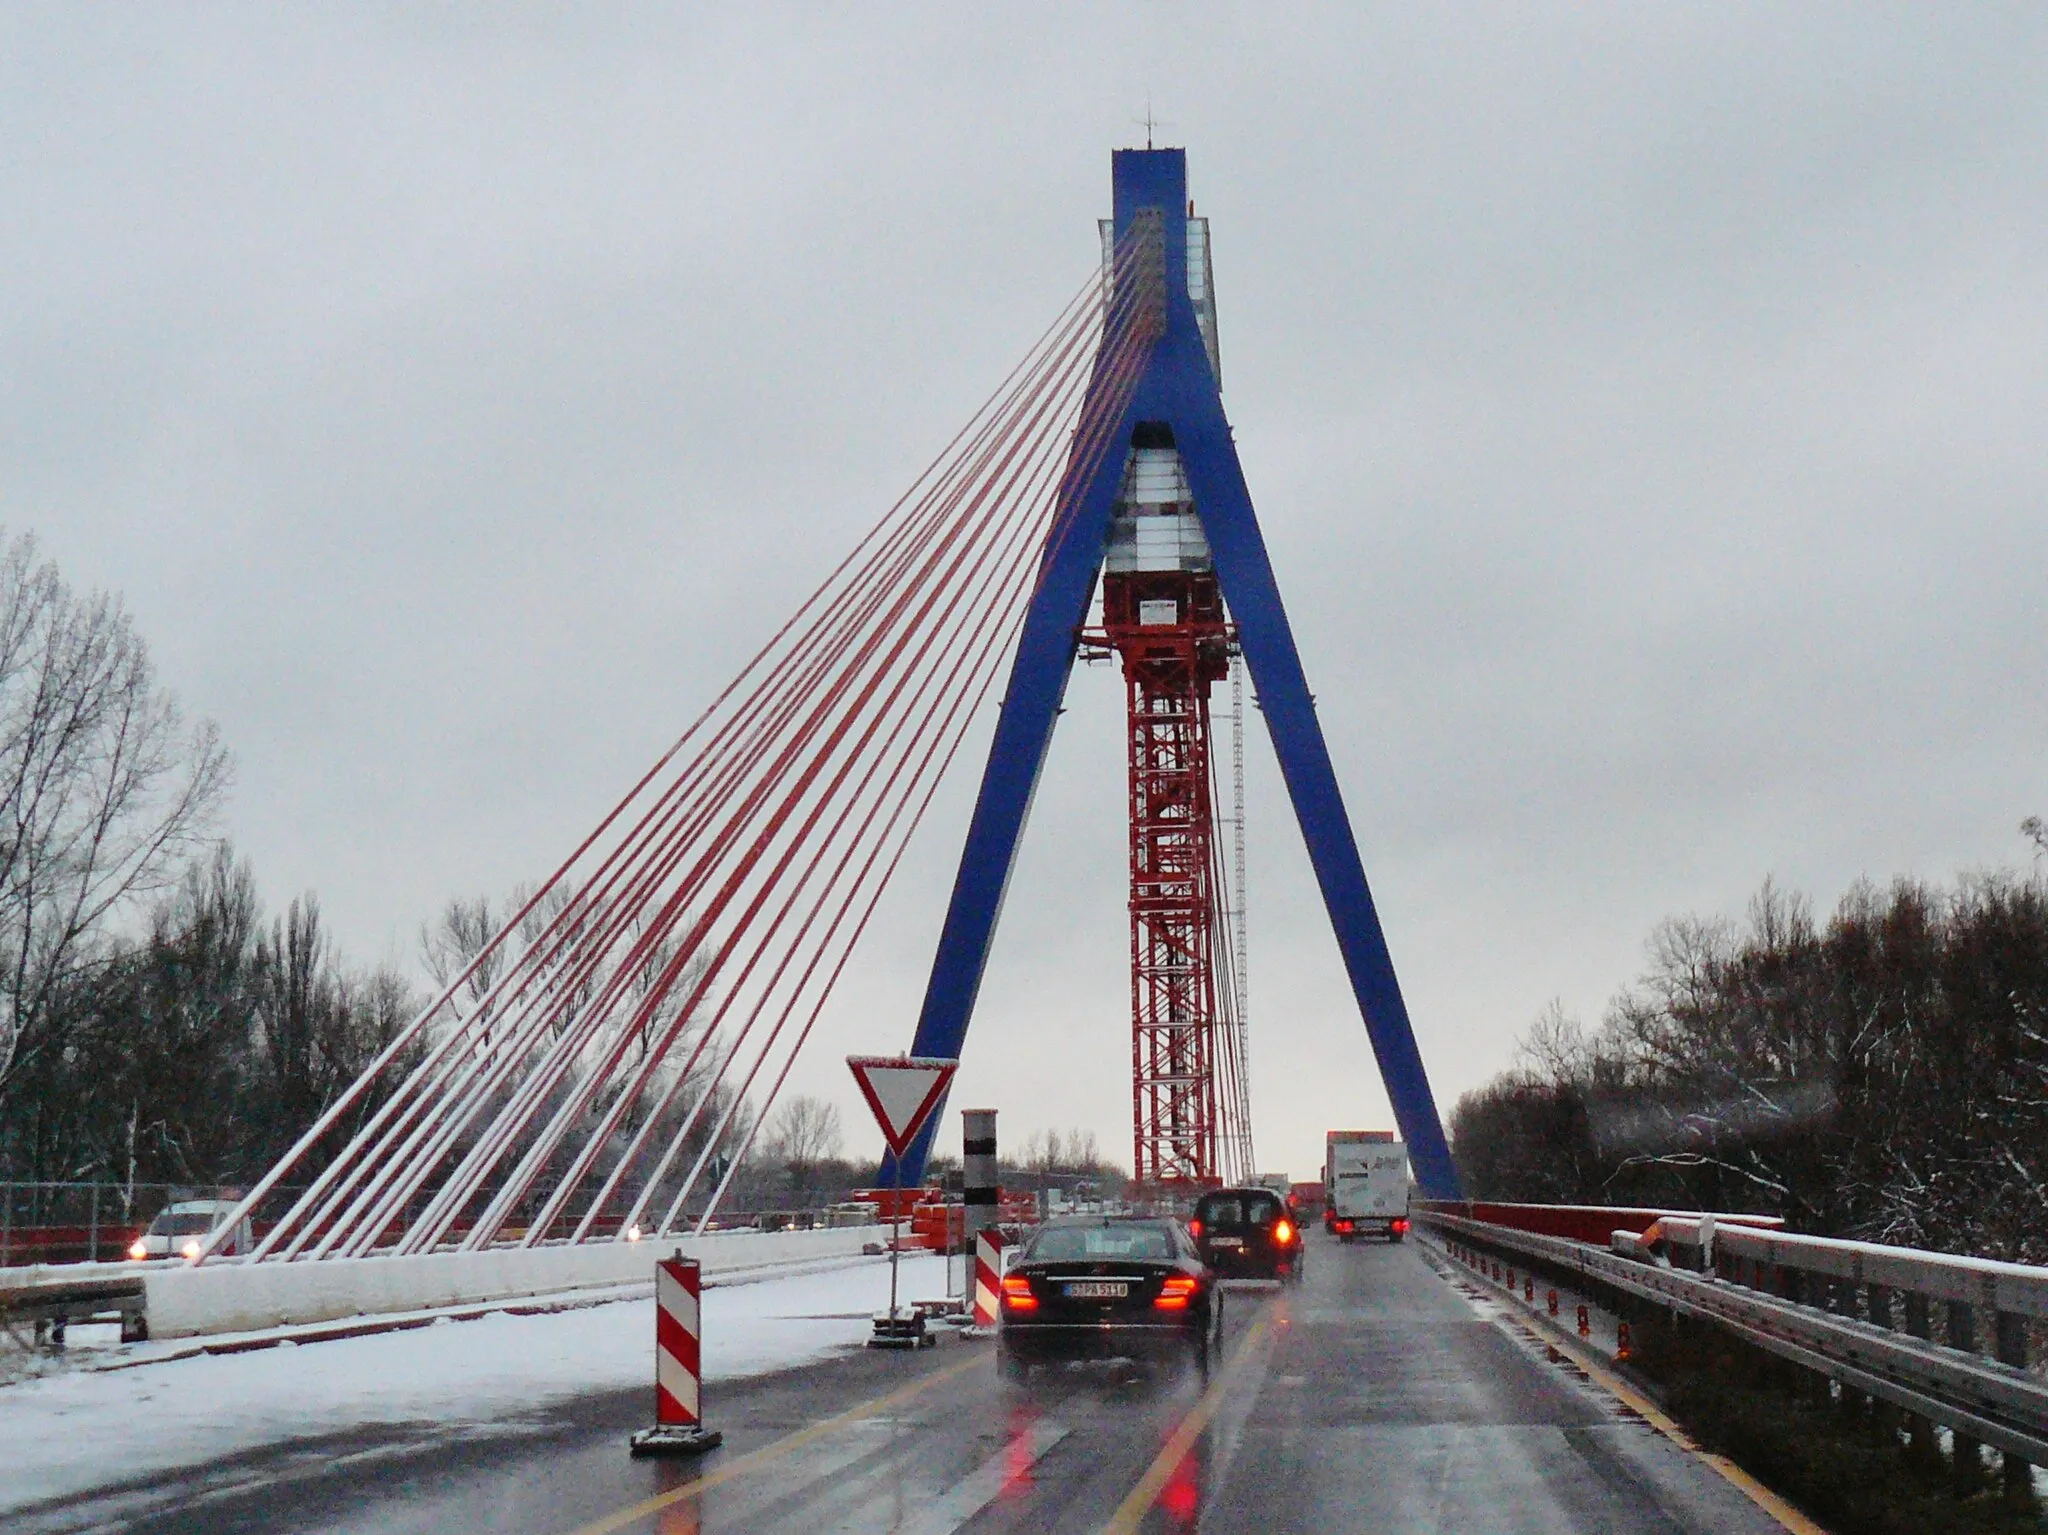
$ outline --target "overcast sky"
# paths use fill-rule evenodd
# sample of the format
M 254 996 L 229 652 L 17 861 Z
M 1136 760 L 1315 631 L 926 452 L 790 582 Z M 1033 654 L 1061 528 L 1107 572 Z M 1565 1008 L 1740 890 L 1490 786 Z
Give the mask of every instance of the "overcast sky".
M 498 892 L 553 865 L 949 437 L 1090 270 L 1114 147 L 1141 141 L 1148 98 L 1212 222 L 1228 409 L 1441 1104 L 1508 1064 L 1513 1035 L 1552 997 L 1589 1019 L 1640 969 L 1652 925 L 1674 912 L 1735 913 L 1768 874 L 1830 906 L 1849 882 L 2024 864 L 2018 820 L 2048 810 L 2042 602 L 2048 558 L 2048 16 L 2035 6 L 1191 7 L 1110 8 L 92 7 L 0 7 L 0 522 L 37 532 L 74 584 L 121 591 L 188 709 L 218 719 L 239 764 L 226 824 L 273 903 L 315 889 L 353 959 L 413 964 L 418 927 L 451 893 Z M 1130 1156 L 1120 685 L 1099 668 L 1071 688 L 952 1103 L 996 1105 L 1006 1141 L 1044 1125 L 1084 1125 Z M 1391 1122 L 1264 739 L 1250 753 L 1252 1068 L 1260 1162 L 1307 1177 L 1326 1127 Z M 857 1146 L 876 1145 L 838 1057 L 907 1045 L 979 760 L 939 802 L 796 1086 L 838 1098 Z

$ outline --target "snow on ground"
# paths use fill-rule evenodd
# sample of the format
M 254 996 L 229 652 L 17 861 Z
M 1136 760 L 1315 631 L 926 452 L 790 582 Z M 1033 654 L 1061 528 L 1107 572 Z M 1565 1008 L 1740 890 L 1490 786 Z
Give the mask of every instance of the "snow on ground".
M 285 1442 L 373 1425 L 427 1424 L 456 1429 L 501 1423 L 563 1398 L 640 1386 L 653 1389 L 654 1310 L 651 1296 L 544 1315 L 491 1314 L 478 1319 L 357 1338 L 173 1360 L 120 1370 L 74 1369 L 0 1388 L 0 1511 Z M 861 1343 L 889 1297 L 888 1265 L 871 1261 L 858 1266 L 711 1288 L 702 1295 L 705 1379 L 732 1379 L 807 1363 Z M 946 1261 L 929 1255 L 900 1264 L 903 1302 L 945 1294 Z

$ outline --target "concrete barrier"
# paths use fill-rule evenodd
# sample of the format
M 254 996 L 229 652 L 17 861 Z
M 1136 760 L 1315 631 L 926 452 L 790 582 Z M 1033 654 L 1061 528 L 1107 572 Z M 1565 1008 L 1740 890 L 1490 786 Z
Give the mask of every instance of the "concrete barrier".
M 131 1260 L 69 1263 L 43 1263 L 0 1268 L 0 1297 L 12 1290 L 36 1288 L 53 1282 L 97 1280 L 140 1276 L 149 1266 L 167 1266 L 171 1260 L 150 1260 L 148 1264 Z
M 859 1255 L 876 1236 L 873 1226 L 792 1232 L 726 1232 L 703 1236 L 475 1252 L 249 1264 L 231 1260 L 154 1269 L 144 1274 L 150 1336 L 161 1340 L 554 1294 L 599 1286 L 653 1282 L 655 1261 L 678 1250 L 698 1260 L 707 1279 L 749 1269 Z

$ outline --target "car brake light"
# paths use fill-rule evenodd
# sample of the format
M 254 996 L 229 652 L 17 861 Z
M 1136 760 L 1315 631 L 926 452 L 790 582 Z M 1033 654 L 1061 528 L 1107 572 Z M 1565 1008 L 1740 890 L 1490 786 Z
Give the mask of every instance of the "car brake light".
M 1340 1233 L 1348 1233 L 1354 1229 L 1354 1223 L 1348 1219 L 1340 1219 L 1335 1222 L 1335 1230 Z
M 1035 1309 L 1039 1303 L 1037 1298 L 1032 1292 L 1028 1278 L 1021 1275 L 1010 1275 L 1002 1280 L 1002 1301 L 1006 1309 L 1024 1311 Z
M 1274 1238 L 1277 1243 L 1285 1245 L 1291 1242 L 1294 1236 L 1294 1227 L 1289 1221 L 1282 1219 L 1274 1225 Z
M 1164 1280 L 1159 1294 L 1153 1303 L 1157 1309 L 1174 1310 L 1185 1309 L 1199 1286 L 1194 1278 L 1183 1275 L 1171 1275 Z
M 1404 1218 L 1396 1218 L 1391 1223 L 1393 1231 L 1397 1234 L 1405 1234 L 1409 1229 L 1410 1222 Z
M 1191 1237 L 1198 1239 L 1202 1236 L 1203 1226 L 1201 1219 L 1194 1219 L 1189 1222 L 1189 1230 Z

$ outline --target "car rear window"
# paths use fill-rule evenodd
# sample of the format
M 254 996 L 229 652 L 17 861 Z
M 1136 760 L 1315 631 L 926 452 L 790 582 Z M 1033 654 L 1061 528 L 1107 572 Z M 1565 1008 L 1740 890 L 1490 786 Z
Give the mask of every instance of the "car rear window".
M 1025 1254 L 1026 1259 L 1060 1261 L 1100 1259 L 1169 1260 L 1177 1256 L 1171 1231 L 1163 1225 L 1132 1225 L 1091 1227 L 1044 1227 L 1033 1239 Z
M 1211 1196 L 1200 1201 L 1195 1215 L 1207 1228 L 1228 1228 L 1246 1225 L 1258 1227 L 1268 1225 L 1278 1216 L 1280 1209 L 1277 1199 L 1269 1195 L 1247 1195 L 1243 1196 Z

